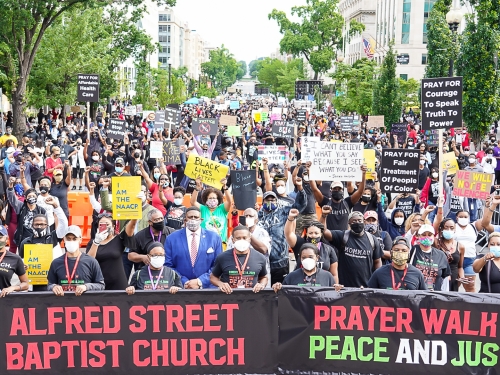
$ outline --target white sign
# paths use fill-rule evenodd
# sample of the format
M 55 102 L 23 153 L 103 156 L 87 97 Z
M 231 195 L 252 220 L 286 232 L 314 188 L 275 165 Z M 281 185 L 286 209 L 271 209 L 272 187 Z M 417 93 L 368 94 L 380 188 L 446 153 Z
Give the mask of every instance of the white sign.
M 135 116 L 137 112 L 137 110 L 136 106 L 129 106 L 125 107 L 125 115 L 131 116 Z
M 322 141 L 315 144 L 315 147 L 311 149 L 310 153 L 312 165 L 310 169 L 310 179 L 322 181 L 362 181 L 362 176 L 361 167 L 363 163 L 363 157 L 364 143 L 344 143 L 326 142 Z
M 312 150 L 316 149 L 316 144 L 320 142 L 320 137 L 307 137 L 307 136 L 301 138 L 301 159 L 302 163 L 305 163 L 313 160 Z
M 267 146 L 260 145 L 258 148 L 258 160 L 262 160 L 264 158 L 268 158 L 268 164 L 283 164 L 284 161 L 287 160 L 288 156 L 287 146 Z
M 161 141 L 151 141 L 150 144 L 150 158 L 155 159 L 162 158 L 163 156 L 163 142 Z

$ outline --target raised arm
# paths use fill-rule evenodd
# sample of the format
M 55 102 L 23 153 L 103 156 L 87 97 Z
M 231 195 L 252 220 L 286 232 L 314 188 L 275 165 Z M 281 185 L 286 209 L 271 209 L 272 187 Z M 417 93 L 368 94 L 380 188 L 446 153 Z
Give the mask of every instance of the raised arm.
M 365 164 L 361 166 L 362 176 L 362 180 L 356 192 L 353 193 L 351 197 L 351 201 L 353 205 L 357 203 L 361 197 L 365 189 L 366 181 L 366 175 L 367 167 Z
M 295 233 L 296 227 L 296 221 L 298 214 L 299 216 L 299 211 L 296 209 L 291 209 L 288 215 L 288 217 L 286 223 L 285 222 L 284 232 L 286 240 L 289 246 L 293 248 L 296 245 L 297 241 L 297 237 Z
M 267 158 L 263 158 L 262 160 L 264 173 L 265 185 L 265 191 L 272 191 L 272 183 L 268 167 L 268 160 Z
M 139 165 L 141 174 L 144 179 L 145 179 L 148 189 L 152 189 L 151 188 L 153 184 L 154 183 L 146 172 L 142 161 L 138 161 L 137 164 Z
M 222 186 L 223 184 L 223 188 L 225 199 L 224 204 L 224 208 L 226 212 L 230 212 L 232 205 L 232 196 L 227 187 L 227 179 L 225 178 L 221 180 Z
M 199 191 L 201 191 L 203 186 L 201 177 L 198 177 L 196 180 L 196 187 L 194 191 L 192 192 L 190 200 L 191 206 L 200 207 L 200 205 L 197 201 L 197 196 L 198 198 Z

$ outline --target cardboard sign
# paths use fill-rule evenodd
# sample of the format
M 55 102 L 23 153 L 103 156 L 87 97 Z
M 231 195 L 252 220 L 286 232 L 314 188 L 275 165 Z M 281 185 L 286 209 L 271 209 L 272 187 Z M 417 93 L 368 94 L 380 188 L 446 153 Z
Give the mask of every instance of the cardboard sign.
M 143 118 L 145 118 L 147 122 L 154 122 L 156 117 L 156 116 L 154 111 L 143 111 Z
M 230 107 L 231 111 L 233 109 L 238 109 L 240 108 L 240 104 L 239 101 L 230 101 Z
M 459 170 L 456 175 L 453 191 L 453 195 L 483 200 L 486 200 L 490 194 L 492 184 L 493 184 L 494 174 L 469 171 Z
M 226 177 L 229 171 L 229 167 L 223 165 L 219 163 L 203 157 L 190 153 L 186 166 L 184 174 L 190 178 L 195 179 L 201 177 L 204 184 L 211 186 L 218 189 L 222 188 L 221 180 Z
M 194 135 L 216 135 L 218 130 L 218 120 L 214 118 L 196 118 L 198 119 L 193 119 L 192 124 L 192 131 Z
M 382 115 L 380 116 L 369 116 L 367 124 L 367 128 L 384 128 L 385 126 L 385 121 L 384 123 L 385 117 L 386 116 Z
M 256 176 L 255 170 L 243 170 L 239 171 L 231 170 L 231 180 L 232 192 L 235 204 L 238 210 L 243 210 L 254 207 L 257 199 L 257 195 Z
M 142 113 L 143 111 L 143 106 L 142 104 L 138 104 L 137 103 L 136 108 L 137 113 Z
M 316 148 L 316 144 L 320 142 L 321 142 L 320 137 L 311 137 L 303 136 L 305 137 L 301 137 L 301 159 L 302 163 L 308 162 L 313 160 L 312 150 Z
M 112 178 L 112 211 L 114 220 L 130 220 L 134 219 L 138 220 L 142 218 L 142 202 L 140 198 L 137 198 L 141 191 L 141 176 L 128 176 L 116 177 L 116 176 Z
M 99 102 L 100 78 L 99 74 L 78 74 L 77 79 L 77 101 L 82 102 Z
M 237 118 L 236 116 L 226 115 L 221 115 L 219 121 L 220 124 L 226 126 L 232 126 L 237 124 Z
M 257 122 L 261 122 L 261 113 L 259 112 L 257 112 L 253 114 L 254 121 Z
M 171 129 L 175 129 L 180 125 L 181 121 L 181 111 L 177 109 L 168 107 L 169 108 L 166 108 L 164 113 L 165 117 L 164 124 L 165 122 L 165 128 Z
M 137 111 L 137 110 L 136 106 L 129 106 L 125 107 L 125 115 L 133 116 L 136 115 Z
M 406 140 L 407 130 L 407 124 L 401 123 L 396 123 L 391 125 L 391 137 L 390 142 L 393 143 L 393 135 L 397 135 L 399 144 L 404 144 Z
M 290 122 L 292 123 L 287 123 L 284 121 L 274 121 L 272 125 L 272 133 L 273 137 L 286 138 L 292 138 L 294 134 L 295 124 L 296 123 Z
M 443 169 L 447 170 L 448 171 L 448 175 L 452 175 L 457 173 L 459 170 L 459 168 L 455 153 L 453 152 L 450 152 L 443 154 L 443 160 L 441 161 Z
M 273 113 L 272 112 L 270 119 L 271 122 L 277 121 L 281 120 L 281 114 Z
M 439 130 L 435 129 L 431 129 L 433 130 L 425 130 L 424 134 L 426 142 L 429 146 L 438 146 L 439 144 Z
M 150 150 L 149 148 L 150 154 L 150 158 L 154 159 L 158 159 L 163 157 L 163 142 L 161 141 L 151 141 L 149 142 L 150 146 Z
M 179 146 L 177 142 L 173 140 L 163 141 L 163 153 L 162 155 L 164 159 L 165 164 L 168 165 L 174 165 L 181 164 L 180 155 L 180 150 Z
M 26 271 L 29 283 L 32 285 L 47 285 L 48 283 L 47 277 L 49 269 L 53 259 L 53 248 L 52 244 L 24 244 L 24 260 L 25 264 L 28 268 Z
M 366 179 L 373 179 L 372 174 L 374 171 L 375 173 L 376 154 L 374 149 L 364 149 L 363 156 L 364 156 L 363 160 L 363 164 L 367 165 Z
M 439 129 L 447 129 L 462 126 L 463 86 L 462 77 L 454 77 L 446 78 L 443 77 L 439 78 L 424 78 L 421 82 L 421 122 L 422 130 Z
M 276 146 L 268 145 L 270 146 L 258 145 L 258 160 L 262 160 L 264 158 L 268 158 L 268 164 L 283 164 L 288 157 L 288 153 L 287 146 Z
M 360 116 L 358 115 L 353 115 L 349 116 L 341 116 L 340 118 L 340 122 L 341 130 L 347 132 L 359 132 L 360 130 Z
M 419 150 L 399 149 L 382 149 L 382 156 L 381 181 L 381 189 L 383 193 L 412 193 L 416 191 L 418 187 L 419 166 L 420 154 Z
M 82 111 L 81 107 L 79 106 L 71 106 L 70 108 L 71 112 L 75 113 L 75 114 Z
M 107 134 L 109 138 L 117 140 L 123 140 L 127 130 L 126 123 L 126 122 L 127 121 L 114 118 L 110 118 L 109 121 L 109 126 L 107 130 Z
M 237 136 L 237 137 L 241 136 L 241 131 L 240 126 L 228 126 L 227 128 L 227 132 L 228 136 Z
M 312 165 L 310 169 L 310 179 L 322 181 L 362 181 L 362 175 L 361 166 L 363 162 L 363 157 L 364 145 L 361 143 L 337 143 L 321 141 L 317 143 L 315 148 L 311 150 L 312 158 Z
M 155 113 L 154 128 L 157 129 L 162 129 L 164 128 L 165 120 L 165 112 L 163 111 L 156 111 Z

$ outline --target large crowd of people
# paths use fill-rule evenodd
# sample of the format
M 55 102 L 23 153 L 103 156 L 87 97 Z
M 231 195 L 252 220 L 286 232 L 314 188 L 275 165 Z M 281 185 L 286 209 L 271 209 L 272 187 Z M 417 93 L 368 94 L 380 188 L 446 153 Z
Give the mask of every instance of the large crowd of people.
M 139 114 L 125 117 L 125 103 L 114 101 L 111 113 L 98 112 L 93 122 L 80 113 L 70 113 L 63 118 L 56 110 L 27 119 L 27 130 L 19 139 L 13 135 L 12 117 L 7 113 L 5 133 L 1 136 L 0 185 L 1 204 L 0 251 L 0 297 L 19 291 L 51 291 L 57 296 L 105 289 L 119 291 L 132 295 L 138 290 L 170 291 L 215 288 L 228 295 L 236 288 L 251 288 L 255 292 L 271 287 L 277 292 L 284 285 L 404 290 L 459 291 L 461 285 L 466 292 L 500 293 L 500 227 L 496 221 L 500 199 L 500 146 L 494 126 L 481 144 L 473 144 L 465 127 L 446 131 L 443 145 L 433 144 L 420 127 L 418 115 L 402 113 L 402 120 L 407 126 L 406 136 L 394 136 L 384 128 L 371 128 L 362 120 L 359 129 L 344 131 L 339 114 L 329 106 L 318 110 L 309 109 L 305 120 L 298 115 L 303 103 L 260 98 L 241 100 L 239 109 L 221 108 L 220 101 L 206 100 L 197 105 L 180 105 L 181 123 L 158 129 Z M 323 141 L 357 142 L 376 152 L 375 172 L 367 176 L 365 165 L 361 166 L 362 181 L 320 181 L 309 179 L 312 162 L 302 162 L 301 149 L 304 137 L 319 137 Z M 221 181 L 222 189 L 207 186 L 201 178 L 192 179 L 184 174 L 189 154 L 196 154 L 237 170 L 255 170 L 258 193 L 263 202 L 250 207 L 235 207 L 230 173 Z M 381 157 L 383 148 L 403 148 L 419 150 L 418 189 L 411 194 L 383 194 L 380 189 Z M 487 201 L 455 196 L 450 192 L 456 177 L 446 172 L 439 177 L 439 148 L 455 153 L 460 169 L 488 173 L 496 180 Z M 142 218 L 135 220 L 113 220 L 112 178 L 139 175 L 141 182 Z M 31 244 L 51 244 L 53 261 L 48 272 L 46 285 L 31 285 L 28 278 L 26 246 Z M 93 212 L 91 237 L 84 249 L 82 228 L 71 223 L 68 195 L 72 191 L 88 193 Z M 192 121 L 197 118 L 218 118 L 222 115 L 233 115 L 241 131 L 241 136 L 230 136 L 226 126 L 220 124 L 216 136 L 193 135 Z M 274 137 L 270 121 L 256 122 L 251 112 L 261 108 L 278 109 L 282 120 L 295 123 L 295 134 L 285 138 Z M 164 158 L 151 158 L 150 141 L 177 140 L 180 154 L 178 165 L 167 165 Z M 278 145 L 287 147 L 287 160 L 276 165 L 258 154 L 258 145 Z M 122 139 L 109 138 L 109 118 L 126 119 L 128 132 Z M 478 253 L 476 243 L 481 237 L 485 242 L 484 251 Z M 476 290 L 476 275 L 482 285 Z

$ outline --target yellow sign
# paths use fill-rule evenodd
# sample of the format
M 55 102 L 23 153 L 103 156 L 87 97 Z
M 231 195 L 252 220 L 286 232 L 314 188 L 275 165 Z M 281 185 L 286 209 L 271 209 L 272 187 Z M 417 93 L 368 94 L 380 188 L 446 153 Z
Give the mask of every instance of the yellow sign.
M 261 114 L 262 113 L 258 112 L 254 114 L 254 121 L 257 122 L 261 122 Z
M 141 180 L 140 176 L 125 176 L 123 177 L 112 177 L 112 210 L 114 220 L 119 220 L 142 219 L 142 202 L 140 198 L 137 198 L 141 191 Z
M 213 161 L 209 159 L 191 153 L 189 156 L 184 173 L 187 176 L 194 179 L 201 177 L 204 184 L 211 186 L 218 189 L 222 188 L 221 180 L 226 177 L 229 171 L 229 167 Z
M 364 161 L 363 159 L 363 164 L 366 164 L 367 168 L 368 168 L 366 174 L 366 179 L 373 179 L 372 173 L 375 172 L 375 160 L 376 162 L 375 150 L 371 149 L 365 149 L 363 153 Z
M 442 165 L 443 169 L 448 171 L 448 175 L 452 175 L 457 173 L 459 169 L 455 154 L 454 152 L 450 152 L 443 154 L 443 156 Z
M 27 267 L 27 276 L 30 284 L 35 285 L 48 285 L 48 273 L 53 257 L 53 244 L 24 244 L 24 252 L 25 256 L 24 260 Z

